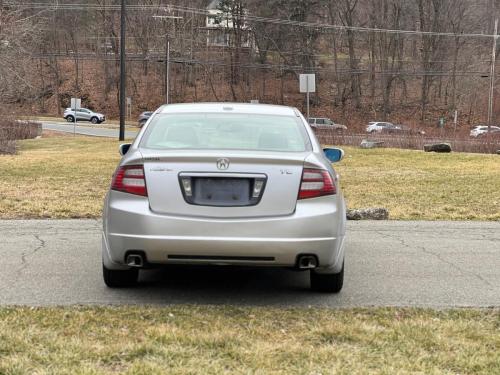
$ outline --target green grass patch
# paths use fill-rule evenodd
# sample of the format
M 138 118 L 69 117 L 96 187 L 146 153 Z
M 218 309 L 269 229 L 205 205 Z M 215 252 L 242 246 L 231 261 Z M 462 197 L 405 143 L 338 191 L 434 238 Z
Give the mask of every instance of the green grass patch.
M 127 373 L 132 374 L 214 374 L 229 373 L 324 374 L 411 373 L 434 374 L 500 374 L 500 315 L 498 310 L 471 310 L 437 311 L 414 309 L 383 309 L 363 310 L 245 308 L 198 306 L 176 306 L 167 308 L 139 307 L 7 308 L 0 309 L 0 374 L 50 373 L 83 374 Z
M 392 219 L 447 220 L 500 220 L 500 156 L 494 155 L 453 153 L 449 154 L 438 154 L 407 150 L 389 149 L 361 150 L 357 148 L 345 147 L 346 157 L 341 163 L 336 164 L 349 208 L 358 208 L 380 206 L 388 208 Z M 103 199 L 119 157 L 117 149 L 120 142 L 115 140 L 86 137 L 63 136 L 21 141 L 19 154 L 14 156 L 0 156 L 0 218 L 95 218 L 101 215 Z

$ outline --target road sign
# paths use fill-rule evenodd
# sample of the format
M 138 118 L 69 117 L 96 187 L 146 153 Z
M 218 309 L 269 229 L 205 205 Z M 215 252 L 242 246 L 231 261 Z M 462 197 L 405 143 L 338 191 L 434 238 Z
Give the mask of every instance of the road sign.
M 299 78 L 300 88 L 300 92 L 302 93 L 306 93 L 307 111 L 307 116 L 308 122 L 310 117 L 309 108 L 310 102 L 309 98 L 309 94 L 312 92 L 316 92 L 315 78 L 315 74 L 300 74 Z
M 300 92 L 303 93 L 312 92 L 316 92 L 315 78 L 315 74 L 300 74 L 299 78 L 300 84 Z
M 71 98 L 71 108 L 74 110 L 80 109 L 81 107 L 81 99 L 79 98 Z

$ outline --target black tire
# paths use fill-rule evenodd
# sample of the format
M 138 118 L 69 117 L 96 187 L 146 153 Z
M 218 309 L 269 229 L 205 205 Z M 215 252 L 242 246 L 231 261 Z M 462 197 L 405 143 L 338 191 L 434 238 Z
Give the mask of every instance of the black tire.
M 132 268 L 128 270 L 113 270 L 107 269 L 103 264 L 103 278 L 105 283 L 108 287 L 113 288 L 131 287 L 137 285 L 139 270 L 136 268 Z
M 146 121 L 147 120 L 141 120 L 138 125 L 139 128 L 141 128 L 145 125 Z
M 335 274 L 323 274 L 317 273 L 313 270 L 310 271 L 310 279 L 311 289 L 315 291 L 327 293 L 339 293 L 343 287 L 344 275 L 344 262 L 342 268 L 340 272 Z
M 92 124 L 97 124 L 99 123 L 99 119 L 96 117 L 92 117 L 90 121 L 91 121 Z
M 68 115 L 66 118 L 67 122 L 72 122 L 70 123 L 74 122 L 74 117 L 72 115 Z

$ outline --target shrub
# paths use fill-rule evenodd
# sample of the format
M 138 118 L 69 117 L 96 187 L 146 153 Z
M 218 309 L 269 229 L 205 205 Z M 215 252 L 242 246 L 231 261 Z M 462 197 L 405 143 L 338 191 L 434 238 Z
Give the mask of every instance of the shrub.
M 11 119 L 0 119 L 0 154 L 14 154 L 16 151 L 16 147 L 15 140 L 31 139 L 41 135 L 42 131 L 41 123 L 30 121 L 19 121 Z

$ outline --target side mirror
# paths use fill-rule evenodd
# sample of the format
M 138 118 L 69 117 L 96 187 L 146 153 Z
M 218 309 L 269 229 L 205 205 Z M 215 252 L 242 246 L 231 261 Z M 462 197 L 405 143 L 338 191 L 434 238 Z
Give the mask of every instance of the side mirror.
M 334 148 L 324 148 L 323 151 L 326 157 L 329 161 L 333 163 L 338 162 L 342 160 L 344 156 L 344 152 L 342 149 Z
M 121 144 L 119 147 L 119 152 L 122 156 L 126 154 L 131 146 L 130 142 L 125 144 Z

